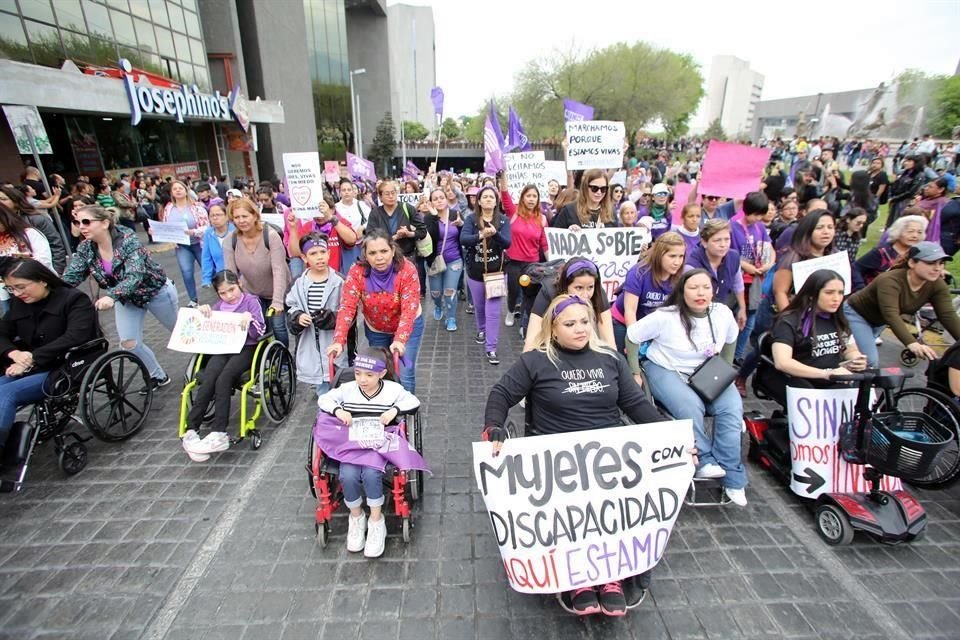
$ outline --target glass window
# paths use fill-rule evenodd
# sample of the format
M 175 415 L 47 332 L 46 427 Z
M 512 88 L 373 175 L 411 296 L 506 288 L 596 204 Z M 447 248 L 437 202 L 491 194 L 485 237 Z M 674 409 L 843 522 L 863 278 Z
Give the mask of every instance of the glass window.
M 86 28 L 79 0 L 59 0 L 55 5 L 58 23 L 62 27 L 68 28 L 85 33 Z
M 198 157 L 195 145 L 195 137 L 194 132 L 197 127 L 177 124 L 170 124 L 168 129 L 168 134 L 174 158 L 174 162 L 185 162 L 197 160 Z M 169 132 L 173 128 L 172 137 Z M 209 127 L 211 125 L 207 124 L 205 126 Z
M 136 17 L 147 19 L 150 19 L 150 12 L 147 0 L 130 0 L 130 9 L 132 14 Z
M 33 57 L 30 51 L 20 18 L 15 15 L 0 13 L 0 33 L 4 34 L 0 41 L 0 57 L 25 62 L 33 62 Z
M 107 4 L 112 7 L 126 11 L 129 11 L 129 8 L 127 0 L 106 0 Z
M 118 61 L 117 47 L 114 42 L 92 37 L 90 38 L 91 50 L 91 56 L 87 61 L 106 66 L 115 66 Z
M 70 59 L 89 62 L 94 62 L 94 56 L 92 54 L 93 47 L 90 38 L 85 34 L 76 33 L 68 31 L 61 31 L 61 37 L 66 56 Z
M 55 22 L 52 7 L 51 9 L 50 0 L 28 0 L 20 3 L 22 15 L 26 18 L 31 18 L 53 24 Z
M 197 10 L 197 4 L 196 0 L 179 0 L 179 2 L 185 9 L 196 12 Z
M 176 57 L 176 53 L 174 47 L 173 34 L 166 29 L 162 29 L 157 26 L 156 31 L 158 36 L 157 41 L 158 50 L 161 55 L 168 57 Z
M 137 145 L 134 140 L 133 131 L 128 119 L 115 118 L 111 120 L 106 120 L 102 118 L 92 118 L 97 139 L 101 141 L 110 141 L 106 144 L 101 144 L 100 149 L 105 170 L 112 170 L 143 166 Z
M 189 45 L 187 37 L 178 33 L 173 33 L 172 35 L 176 50 L 178 59 L 189 62 L 191 61 Z
M 169 20 L 166 8 L 166 3 L 161 1 L 162 2 L 154 2 L 150 3 L 150 9 L 153 17 L 153 21 L 165 28 L 169 28 Z
M 186 26 L 186 30 L 189 35 L 199 38 L 202 37 L 202 32 L 199 19 L 196 13 L 189 11 L 185 11 L 184 14 Z
M 136 46 L 137 42 L 136 34 L 134 30 L 133 21 L 130 15 L 113 10 L 111 10 L 110 15 L 117 41 L 120 43 Z
M 0 9 L 7 11 L 14 14 L 18 14 L 18 8 L 15 0 L 0 0 Z
M 54 27 L 25 19 L 26 30 L 30 45 L 36 64 L 58 67 L 64 54 L 59 37 L 58 30 Z
M 144 119 L 138 126 L 140 133 L 140 151 L 145 166 L 173 163 L 173 159 L 167 138 L 166 127 L 169 123 L 156 119 Z
M 92 35 L 101 35 L 111 39 L 113 38 L 113 32 L 111 26 L 107 9 L 101 5 L 96 4 L 88 0 L 83 0 L 83 10 L 86 17 L 88 28 L 88 32 Z
M 191 56 L 195 64 L 206 64 L 206 58 L 202 42 L 200 40 L 190 39 L 189 44 L 191 52 Z
M 188 86 L 192 85 L 195 81 L 194 75 L 193 66 L 189 64 L 180 64 L 180 82 Z
M 167 8 L 169 15 L 171 28 L 176 31 L 185 32 L 186 30 L 182 8 L 172 4 L 169 4 Z
M 155 53 L 157 52 L 157 45 L 152 24 L 139 18 L 134 18 L 135 26 L 138 43 L 142 50 Z
M 194 69 L 195 77 L 195 81 L 202 91 L 209 92 L 211 89 L 211 85 L 208 72 L 206 67 L 195 66 Z

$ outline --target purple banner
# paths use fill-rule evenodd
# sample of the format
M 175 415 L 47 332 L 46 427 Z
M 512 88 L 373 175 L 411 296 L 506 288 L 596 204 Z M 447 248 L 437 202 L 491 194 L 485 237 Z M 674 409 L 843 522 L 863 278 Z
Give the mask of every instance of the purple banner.
M 363 179 L 372 183 L 376 183 L 376 172 L 373 162 L 366 160 L 347 151 L 346 156 L 348 172 L 352 177 Z
M 420 470 L 430 472 L 428 465 L 419 453 L 411 448 L 407 440 L 400 434 L 397 426 L 385 427 L 384 441 L 376 448 L 365 448 L 358 442 L 349 440 L 349 428 L 337 418 L 320 410 L 313 429 L 314 442 L 328 456 L 338 461 L 370 467 L 384 472 L 387 462 L 402 470 Z
M 590 121 L 594 119 L 594 109 L 592 106 L 580 103 L 568 98 L 564 100 L 564 117 L 565 121 Z
M 497 133 L 491 120 L 495 121 L 495 116 L 488 114 L 486 119 L 484 133 L 484 172 L 492 175 L 504 169 L 504 163 L 502 146 L 500 141 L 498 141 Z
M 509 111 L 507 152 L 516 151 L 529 151 L 532 149 L 529 140 L 522 127 L 522 125 L 517 114 L 511 106 Z
M 436 116 L 442 116 L 444 101 L 444 91 L 439 87 L 433 87 L 430 94 Z

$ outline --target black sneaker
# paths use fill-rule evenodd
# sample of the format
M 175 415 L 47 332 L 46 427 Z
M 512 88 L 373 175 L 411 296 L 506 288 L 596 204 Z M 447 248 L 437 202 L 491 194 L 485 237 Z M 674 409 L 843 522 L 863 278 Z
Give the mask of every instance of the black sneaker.
M 593 615 L 601 612 L 601 607 L 599 603 L 597 593 L 594 587 L 585 587 L 569 592 L 570 606 L 574 613 L 581 616 Z
M 485 353 L 489 364 L 496 365 L 500 364 L 500 361 L 497 355 L 496 351 L 489 351 Z
M 644 601 L 650 587 L 652 571 L 627 578 L 622 581 L 622 585 L 627 608 L 629 610 L 638 606 Z
M 598 590 L 599 591 L 598 598 L 600 608 L 605 615 L 616 617 L 625 616 L 627 609 L 627 603 L 620 581 L 615 581 L 600 586 Z
M 468 304 L 465 309 L 465 313 L 471 315 L 473 315 L 475 311 L 474 309 L 474 305 L 470 304 Z
M 151 378 L 149 386 L 150 389 L 155 390 L 168 385 L 171 383 L 171 379 L 167 374 L 162 378 Z M 148 389 L 144 388 L 138 393 L 141 395 L 146 395 Z
M 485 342 L 485 332 L 481 331 L 476 334 L 474 341 L 478 344 L 484 344 Z

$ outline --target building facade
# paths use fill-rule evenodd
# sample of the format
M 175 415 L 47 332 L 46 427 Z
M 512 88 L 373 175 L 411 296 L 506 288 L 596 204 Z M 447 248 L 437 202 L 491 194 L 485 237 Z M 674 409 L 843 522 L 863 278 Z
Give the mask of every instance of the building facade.
M 730 137 L 745 137 L 749 135 L 753 126 L 755 108 L 761 97 L 764 81 L 764 76 L 750 69 L 749 62 L 730 55 L 717 55 L 712 60 L 706 89 L 705 120 L 707 126 L 718 119 L 724 131 Z
M 842 92 L 819 94 L 763 101 L 757 103 L 751 137 L 754 142 L 761 139 L 790 138 L 801 136 L 835 135 L 842 138 L 846 135 L 846 127 L 842 126 L 844 122 L 849 125 L 864 109 L 875 89 L 864 89 Z M 828 124 L 820 121 L 826 111 L 829 120 Z M 838 123 L 839 127 L 824 127 L 824 125 Z

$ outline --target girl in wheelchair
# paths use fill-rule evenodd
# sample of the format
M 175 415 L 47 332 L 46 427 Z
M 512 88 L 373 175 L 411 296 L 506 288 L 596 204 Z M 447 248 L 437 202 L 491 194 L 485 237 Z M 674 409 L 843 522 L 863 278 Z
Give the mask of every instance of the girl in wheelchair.
M 351 552 L 363 551 L 367 558 L 379 557 L 384 551 L 386 531 L 383 509 L 385 499 L 383 487 L 384 471 L 374 467 L 349 461 L 367 457 L 361 449 L 379 449 L 383 444 L 383 439 L 359 443 L 360 450 L 346 451 L 351 447 L 341 447 L 343 436 L 338 439 L 336 427 L 318 425 L 319 435 L 315 429 L 315 439 L 328 456 L 340 460 L 339 477 L 345 504 L 350 510 L 347 538 L 347 550 Z M 368 347 L 358 350 L 354 363 L 354 381 L 344 383 L 319 397 L 318 406 L 321 412 L 331 415 L 351 429 L 359 427 L 361 418 L 374 418 L 383 427 L 396 423 L 399 415 L 411 412 L 419 407 L 420 401 L 398 383 L 385 378 L 395 377 L 390 359 L 384 349 Z M 362 508 L 364 493 L 370 510 L 369 522 Z
M 203 370 L 198 373 L 198 381 L 192 406 L 187 417 L 187 430 L 182 439 L 183 447 L 193 461 L 206 461 L 212 453 L 226 450 L 231 444 L 226 432 L 229 417 L 232 392 L 238 381 L 250 369 L 258 342 L 265 332 L 265 324 L 262 309 L 257 296 L 246 293 L 241 288 L 238 276 L 233 271 L 225 270 L 214 275 L 212 284 L 221 300 L 212 306 L 201 305 L 198 310 L 208 318 L 213 310 L 242 314 L 242 325 L 247 329 L 247 338 L 243 348 L 239 353 L 208 356 Z M 202 439 L 197 435 L 211 401 L 215 404 L 210 433 Z

